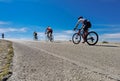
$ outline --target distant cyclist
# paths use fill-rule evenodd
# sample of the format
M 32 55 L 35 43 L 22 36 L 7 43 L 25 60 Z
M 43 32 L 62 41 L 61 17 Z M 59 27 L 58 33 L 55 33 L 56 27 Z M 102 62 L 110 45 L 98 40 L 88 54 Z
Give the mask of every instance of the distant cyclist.
M 38 33 L 34 31 L 33 36 L 34 34 L 34 39 L 37 40 L 38 40 L 37 34 Z
M 53 29 L 49 26 L 48 26 L 45 31 L 45 34 L 47 34 L 47 37 L 52 37 Z
M 4 40 L 4 33 L 2 33 L 2 37 Z
M 81 43 L 85 43 L 86 41 L 86 39 L 85 38 L 88 33 L 88 30 L 91 26 L 91 22 L 88 20 L 84 18 L 82 17 L 84 16 L 80 16 L 78 19 L 78 23 L 77 21 L 75 28 L 73 29 L 76 30 L 81 22 L 83 30 L 83 37 L 82 35 L 83 39 L 83 42 Z

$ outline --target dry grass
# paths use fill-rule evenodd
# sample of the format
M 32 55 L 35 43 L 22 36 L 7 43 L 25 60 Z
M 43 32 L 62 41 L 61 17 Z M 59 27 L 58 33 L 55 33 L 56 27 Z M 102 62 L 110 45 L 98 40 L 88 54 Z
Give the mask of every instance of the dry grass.
M 0 81 L 2 81 L 4 77 L 5 77 L 11 73 L 11 69 L 10 66 L 11 68 L 12 58 L 14 54 L 13 51 L 12 42 L 4 40 L 0 40 Z

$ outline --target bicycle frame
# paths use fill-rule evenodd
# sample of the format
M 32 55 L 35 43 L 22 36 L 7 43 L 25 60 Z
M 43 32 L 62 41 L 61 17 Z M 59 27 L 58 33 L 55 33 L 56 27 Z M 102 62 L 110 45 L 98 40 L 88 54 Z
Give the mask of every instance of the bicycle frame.
M 76 33 L 79 35 L 83 36 L 83 28 L 79 28 L 81 29 L 76 29 Z

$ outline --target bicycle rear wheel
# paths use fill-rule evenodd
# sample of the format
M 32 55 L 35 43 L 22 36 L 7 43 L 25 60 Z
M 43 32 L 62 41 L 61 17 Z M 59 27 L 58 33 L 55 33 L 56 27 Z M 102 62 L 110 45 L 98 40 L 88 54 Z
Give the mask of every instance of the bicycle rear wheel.
M 73 33 L 72 40 L 74 44 L 79 44 L 81 40 L 81 35 L 77 33 L 75 33 L 74 35 Z
M 53 35 L 51 35 L 49 39 L 51 43 L 52 42 L 54 41 Z
M 88 33 L 86 37 L 86 42 L 90 45 L 95 45 L 97 43 L 99 38 L 97 33 L 93 31 L 92 31 Z

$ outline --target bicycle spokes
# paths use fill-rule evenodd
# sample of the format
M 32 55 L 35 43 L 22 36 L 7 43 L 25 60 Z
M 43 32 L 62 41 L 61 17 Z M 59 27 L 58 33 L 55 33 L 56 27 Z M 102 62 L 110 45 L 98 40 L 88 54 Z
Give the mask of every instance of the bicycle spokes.
M 81 35 L 80 35 L 77 33 L 76 33 L 72 36 L 72 40 L 74 44 L 79 44 L 81 40 Z
M 93 42 L 94 40 L 94 38 L 93 37 L 90 37 L 86 39 L 89 40 Z
M 76 40 L 79 39 L 77 34 L 75 38 Z
M 92 31 L 93 32 L 89 32 L 86 38 L 87 43 L 90 45 L 95 45 L 98 41 L 98 37 L 97 33 Z

